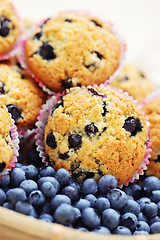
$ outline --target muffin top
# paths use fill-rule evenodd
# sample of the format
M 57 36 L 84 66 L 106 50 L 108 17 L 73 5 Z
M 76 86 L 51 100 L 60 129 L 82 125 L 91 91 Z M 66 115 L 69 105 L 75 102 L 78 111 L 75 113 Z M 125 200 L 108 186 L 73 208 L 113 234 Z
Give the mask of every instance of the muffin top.
M 23 78 L 23 76 L 21 72 L 17 71 L 17 66 L 9 66 L 5 64 L 0 64 L 0 100 L 7 106 L 8 110 L 11 114 L 18 128 L 18 130 L 23 129 L 31 128 L 33 127 L 37 117 L 43 103 L 44 105 L 46 98 L 46 97 L 42 90 L 40 89 L 32 79 Z
M 0 101 L 0 174 L 4 169 L 4 168 L 8 166 L 9 162 L 12 160 L 14 152 L 14 146 L 12 142 L 10 134 L 11 124 L 11 117 L 2 101 Z
M 152 84 L 150 80 L 146 77 L 144 73 L 133 64 L 129 63 L 126 63 L 124 67 L 118 77 L 113 80 L 110 85 L 113 87 L 116 87 L 128 92 L 130 96 L 131 96 L 135 97 L 133 98 L 139 101 L 143 100 L 148 94 L 152 92 Z
M 19 34 L 19 28 L 17 16 L 16 16 L 11 3 L 7 0 L 1 0 L 0 7 L 0 55 L 2 55 L 6 53 L 11 50 L 16 41 Z
M 82 89 L 78 87 L 69 89 L 66 93 L 50 113 L 47 124 L 45 128 L 44 144 L 46 153 L 51 164 L 57 169 L 63 167 L 70 171 L 73 177 L 83 182 L 87 177 L 92 177 L 98 180 L 102 175 L 111 174 L 115 176 L 120 184 L 128 180 L 134 173 L 142 163 L 145 153 L 148 136 L 148 131 L 146 121 L 144 116 L 132 100 L 124 94 L 112 89 L 109 87 L 99 87 L 95 89 L 94 87 L 82 88 Z
M 47 87 L 55 91 L 60 91 L 65 88 L 69 88 L 75 86 L 99 84 L 109 78 L 115 71 L 119 65 L 121 48 L 119 40 L 115 34 L 111 32 L 109 25 L 107 29 L 107 23 L 103 25 L 97 23 L 89 16 L 73 13 L 61 13 L 57 17 L 46 20 L 40 27 L 38 27 L 26 43 L 26 49 L 25 49 L 27 61 L 34 74 L 40 78 Z

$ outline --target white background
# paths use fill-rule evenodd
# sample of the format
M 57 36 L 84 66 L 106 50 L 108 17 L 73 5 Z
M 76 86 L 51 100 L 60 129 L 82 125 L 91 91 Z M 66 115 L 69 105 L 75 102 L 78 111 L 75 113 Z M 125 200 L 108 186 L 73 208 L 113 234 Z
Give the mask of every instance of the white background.
M 127 53 L 127 60 L 132 61 L 144 70 L 154 83 L 160 87 L 160 23 L 160 0 L 12 0 L 16 7 L 20 16 L 26 18 L 37 20 L 47 17 L 52 16 L 63 10 L 86 10 L 91 12 L 97 15 L 113 22 L 120 33 L 125 40 L 127 44 L 128 48 Z

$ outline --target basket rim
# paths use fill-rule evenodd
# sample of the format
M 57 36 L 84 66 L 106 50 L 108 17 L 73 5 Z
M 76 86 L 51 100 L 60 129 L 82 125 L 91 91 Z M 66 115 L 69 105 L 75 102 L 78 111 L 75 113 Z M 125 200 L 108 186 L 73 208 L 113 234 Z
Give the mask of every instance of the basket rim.
M 43 221 L 29 217 L 27 217 L 24 215 L 2 207 L 0 207 L 0 239 L 9 240 L 38 240 L 36 239 L 43 240 L 79 240 L 83 239 L 84 240 L 97 240 L 97 238 L 100 240 L 156 240 L 160 240 L 160 234 L 154 234 L 145 236 L 143 235 L 126 236 L 118 235 L 107 235 L 85 232 L 80 231 L 63 226 L 59 224 L 43 222 Z

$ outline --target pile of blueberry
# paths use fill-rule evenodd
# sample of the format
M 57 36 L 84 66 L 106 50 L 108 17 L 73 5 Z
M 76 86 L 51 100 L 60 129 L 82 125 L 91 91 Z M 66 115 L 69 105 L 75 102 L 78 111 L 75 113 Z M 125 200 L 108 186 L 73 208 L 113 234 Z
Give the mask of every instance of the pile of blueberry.
M 160 233 L 160 180 L 153 176 L 145 178 L 141 184 L 131 184 L 127 187 L 120 189 L 117 186 L 117 181 L 113 175 L 106 175 L 101 178 L 98 183 L 92 179 L 88 179 L 82 184 L 72 179 L 68 171 L 64 169 L 59 169 L 55 174 L 55 170 L 51 167 L 47 166 L 40 168 L 36 166 L 37 162 L 35 161 L 35 165 L 22 165 L 22 159 L 20 155 L 19 161 L 11 172 L 2 179 L 0 185 L 0 205 L 4 207 L 32 217 L 40 219 L 47 222 L 52 222 L 62 224 L 66 226 L 84 231 L 92 231 L 97 233 L 110 234 L 132 235 L 143 234 L 147 235 L 149 234 Z M 29 156 L 32 160 L 32 151 Z

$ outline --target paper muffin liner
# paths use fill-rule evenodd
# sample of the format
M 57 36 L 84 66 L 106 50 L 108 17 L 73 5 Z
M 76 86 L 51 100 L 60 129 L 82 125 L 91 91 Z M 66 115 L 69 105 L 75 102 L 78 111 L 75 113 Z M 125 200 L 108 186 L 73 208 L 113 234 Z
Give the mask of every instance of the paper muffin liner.
M 34 31 L 37 27 L 41 26 L 47 19 L 45 19 L 35 23 L 35 24 L 28 32 L 24 37 L 22 41 L 21 42 L 20 51 L 18 55 L 18 59 L 21 65 L 24 69 L 38 84 L 42 89 L 45 92 L 50 95 L 56 95 L 56 93 L 48 88 L 38 76 L 36 76 L 30 68 L 27 62 L 27 60 L 25 54 L 25 49 L 27 41 L 30 36 Z M 109 78 L 104 81 L 105 85 L 107 85 L 117 77 L 121 71 L 124 65 L 125 57 L 126 53 L 126 49 L 127 49 L 125 41 L 122 38 L 116 29 L 114 25 L 114 24 L 109 21 L 106 21 L 106 22 L 111 28 L 111 32 L 117 36 L 119 40 L 121 48 L 120 58 L 119 63 L 115 71 Z M 68 11 L 66 12 L 71 12 L 84 13 L 88 15 L 92 15 L 87 11 Z
M 140 104 L 141 108 L 142 108 L 148 103 L 151 101 L 160 97 L 160 89 L 157 89 L 157 90 L 148 95 L 147 96 L 145 99 L 144 98 Z
M 22 41 L 22 36 L 24 32 L 24 30 L 22 22 L 20 17 L 18 13 L 17 12 L 17 11 L 13 5 L 12 3 L 12 8 L 18 20 L 19 24 L 19 35 L 16 42 L 15 43 L 10 51 L 2 55 L 0 55 L 0 61 L 8 60 L 9 59 L 15 56 L 19 53 L 20 49 L 21 39 Z
M 9 164 L 7 168 L 6 168 L 1 172 L 0 173 L 0 180 L 2 179 L 4 175 L 8 173 L 14 166 L 15 168 L 15 162 L 17 162 L 17 158 L 19 154 L 19 137 L 17 129 L 17 127 L 14 123 L 16 122 L 11 118 L 11 126 L 10 130 L 12 142 L 14 146 L 14 154 L 12 159 Z
M 35 134 L 35 129 L 26 129 L 28 130 L 24 130 L 18 131 L 19 135 L 20 145 L 22 142 L 22 145 L 24 141 L 25 142 L 30 136 Z
M 63 94 L 58 93 L 56 96 L 53 96 L 43 105 L 39 115 L 37 119 L 39 120 L 36 123 L 37 129 L 35 130 L 36 134 L 35 136 L 36 142 L 35 142 L 37 146 L 37 151 L 39 152 L 39 156 L 42 158 L 42 162 L 44 162 L 47 166 L 48 164 L 47 156 L 45 152 L 44 141 L 43 143 L 44 137 L 44 133 L 45 127 L 47 123 L 50 112 L 54 107 L 56 104 L 60 99 L 60 98 Z M 139 176 L 144 174 L 144 170 L 146 170 L 149 163 L 150 153 L 152 151 L 150 147 L 152 143 L 149 141 L 150 137 L 150 133 L 149 135 L 150 129 L 149 130 L 150 123 L 148 122 L 148 118 L 141 109 L 141 108 L 136 100 L 134 100 L 132 96 L 129 96 L 130 95 L 126 92 L 123 92 L 123 90 L 115 88 L 112 88 L 128 96 L 132 99 L 143 114 L 145 118 L 147 124 L 148 130 L 147 146 L 146 147 L 144 158 L 141 164 L 135 172 L 127 181 L 120 185 L 118 186 L 122 189 L 123 185 L 128 186 L 130 182 L 133 183 L 134 181 L 139 179 Z M 111 88 L 109 85 L 105 86 L 104 84 L 100 84 L 100 87 L 107 87 Z M 99 87 L 97 86 L 99 85 L 94 85 L 95 88 Z

